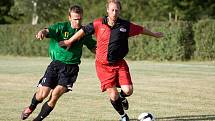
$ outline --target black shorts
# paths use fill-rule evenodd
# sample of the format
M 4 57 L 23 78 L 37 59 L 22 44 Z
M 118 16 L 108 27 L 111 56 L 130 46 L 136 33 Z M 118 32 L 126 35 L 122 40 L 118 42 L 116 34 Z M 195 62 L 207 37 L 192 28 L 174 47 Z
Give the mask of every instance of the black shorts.
M 65 64 L 59 61 L 52 61 L 47 68 L 47 69 L 44 75 L 40 80 L 39 83 L 39 87 L 40 85 L 50 87 L 52 89 L 53 89 L 58 85 L 60 85 L 65 87 L 69 90 L 66 91 L 70 91 L 77 78 L 79 70 L 79 68 L 78 64 Z

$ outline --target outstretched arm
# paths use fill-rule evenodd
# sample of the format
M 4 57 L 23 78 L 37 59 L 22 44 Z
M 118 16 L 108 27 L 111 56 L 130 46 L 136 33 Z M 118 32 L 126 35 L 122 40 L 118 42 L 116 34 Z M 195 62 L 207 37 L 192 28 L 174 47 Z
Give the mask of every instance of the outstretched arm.
M 49 31 L 46 27 L 45 29 L 40 30 L 36 35 L 36 39 L 41 40 L 42 40 L 48 35 Z
M 148 29 L 145 27 L 132 23 L 130 23 L 130 27 L 129 36 L 133 36 L 137 35 L 142 34 L 155 37 L 158 38 L 163 37 L 163 33 L 161 32 L 153 32 Z
M 80 40 L 85 34 L 83 30 L 84 29 L 81 29 L 73 35 L 69 40 L 60 41 L 59 44 L 61 46 L 68 46 L 66 47 L 72 46 L 70 45 L 76 41 Z
M 146 29 L 145 26 L 142 34 L 152 36 L 158 38 L 159 38 L 164 36 L 162 32 L 153 32 L 148 29 Z

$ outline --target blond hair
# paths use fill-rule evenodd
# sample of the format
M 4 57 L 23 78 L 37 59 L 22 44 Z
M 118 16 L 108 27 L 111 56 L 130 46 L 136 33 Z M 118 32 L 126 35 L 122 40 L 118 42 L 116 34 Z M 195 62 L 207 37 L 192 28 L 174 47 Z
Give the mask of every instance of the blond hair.
M 114 3 L 118 5 L 121 11 L 122 8 L 120 0 L 107 0 L 106 8 L 108 8 L 110 3 Z

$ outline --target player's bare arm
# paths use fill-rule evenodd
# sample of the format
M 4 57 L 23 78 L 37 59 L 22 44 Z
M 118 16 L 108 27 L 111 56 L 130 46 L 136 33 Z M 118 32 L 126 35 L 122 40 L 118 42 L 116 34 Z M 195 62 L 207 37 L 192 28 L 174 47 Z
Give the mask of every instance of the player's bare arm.
M 73 35 L 69 40 L 60 41 L 59 44 L 61 46 L 68 46 L 66 47 L 72 46 L 70 45 L 76 41 L 80 40 L 85 34 L 83 30 L 84 29 L 81 29 Z
M 42 40 L 46 37 L 49 32 L 50 31 L 46 28 L 41 30 L 36 34 L 36 38 L 39 40 Z
M 153 32 L 146 28 L 144 28 L 144 30 L 142 34 L 152 36 L 158 38 L 160 38 L 164 36 L 162 32 Z

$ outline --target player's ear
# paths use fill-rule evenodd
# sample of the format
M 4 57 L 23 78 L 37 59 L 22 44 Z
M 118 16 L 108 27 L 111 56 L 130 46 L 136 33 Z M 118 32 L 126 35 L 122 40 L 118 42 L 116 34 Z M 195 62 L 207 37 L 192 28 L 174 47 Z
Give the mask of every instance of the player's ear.
M 71 11 L 68 15 L 68 19 L 71 20 Z
M 71 17 L 72 16 L 68 15 L 68 18 L 71 22 Z
M 106 6 L 106 10 L 108 14 L 109 5 L 108 3 Z

